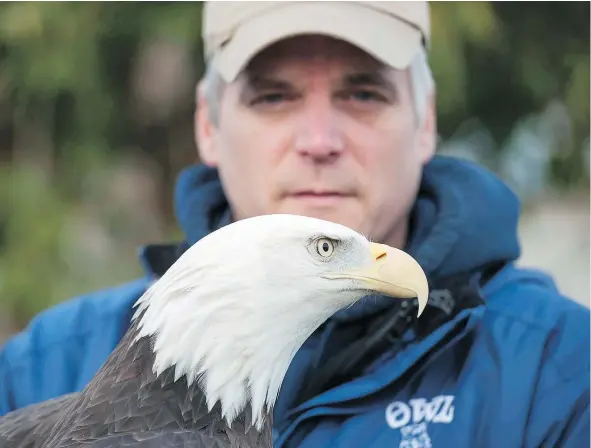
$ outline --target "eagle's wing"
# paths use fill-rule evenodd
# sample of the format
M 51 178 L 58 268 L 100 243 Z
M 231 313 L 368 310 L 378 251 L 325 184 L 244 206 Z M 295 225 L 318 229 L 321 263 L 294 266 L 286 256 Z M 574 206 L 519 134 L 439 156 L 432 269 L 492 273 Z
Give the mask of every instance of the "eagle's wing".
M 174 430 L 167 429 L 136 433 L 120 434 L 109 434 L 83 440 L 68 439 L 60 441 L 59 445 L 50 445 L 51 447 L 68 448 L 81 447 L 104 448 L 120 447 L 135 448 L 260 448 L 272 448 L 271 433 L 269 432 L 268 437 L 261 435 L 254 437 L 250 436 L 244 437 L 228 437 L 222 428 L 213 431 L 202 428 L 200 429 Z
M 63 411 L 74 402 L 80 393 L 72 393 L 18 409 L 0 417 L 0 447 L 5 448 L 39 448 L 45 440 L 51 428 L 55 423 Z
M 175 381 L 173 368 L 158 376 L 152 372 L 153 356 L 151 340 L 144 338 L 134 344 L 135 331 L 132 327 L 92 380 L 68 409 L 62 413 L 48 436 L 47 448 L 120 446 L 125 447 L 166 447 L 223 448 L 272 447 L 271 430 L 271 419 L 263 432 L 259 433 L 248 424 L 249 420 L 246 414 L 237 420 L 231 429 L 220 416 L 219 404 L 209 413 L 204 396 L 196 382 L 189 386 L 184 377 Z

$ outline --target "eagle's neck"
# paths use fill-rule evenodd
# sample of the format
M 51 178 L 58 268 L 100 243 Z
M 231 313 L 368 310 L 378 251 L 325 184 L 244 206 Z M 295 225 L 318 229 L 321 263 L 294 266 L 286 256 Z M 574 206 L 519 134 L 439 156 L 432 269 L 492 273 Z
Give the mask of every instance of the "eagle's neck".
M 201 428 L 212 424 L 226 433 L 231 439 L 249 441 L 243 446 L 271 446 L 272 421 L 272 413 L 264 414 L 259 426 L 254 426 L 251 409 L 248 405 L 230 421 L 223 415 L 222 404 L 218 401 L 213 406 L 209 405 L 206 395 L 201 385 L 198 381 L 189 382 L 186 375 L 178 377 L 175 366 L 169 367 L 157 374 L 154 367 L 156 358 L 152 350 L 154 343 L 154 337 L 144 337 L 137 340 L 134 344 L 138 346 L 138 351 L 146 354 L 141 358 L 135 360 L 142 362 L 141 368 L 144 376 L 139 388 L 137 397 L 140 402 L 148 400 L 152 397 L 160 395 L 165 401 L 162 405 L 179 411 L 177 424 L 181 425 L 185 428 Z
M 282 381 L 293 354 L 286 352 L 278 354 L 272 362 L 260 362 L 254 359 L 244 360 L 228 351 L 223 356 L 214 351 L 211 358 L 204 356 L 195 363 L 187 362 L 187 357 L 178 357 L 162 349 L 162 334 L 158 335 L 142 336 L 139 321 L 135 320 L 136 336 L 134 344 L 142 346 L 142 351 L 149 347 L 149 355 L 143 356 L 144 364 L 142 369 L 149 373 L 142 387 L 147 391 L 155 387 L 174 391 L 180 401 L 186 403 L 183 412 L 204 412 L 218 415 L 231 427 L 235 427 L 237 432 L 253 430 L 263 433 L 271 423 L 272 409 Z
M 254 316 L 256 311 L 245 311 L 210 301 L 194 312 L 186 312 L 192 307 L 179 304 L 167 307 L 154 306 L 148 303 L 139 309 L 135 317 L 138 328 L 137 339 L 149 337 L 152 342 L 154 357 L 152 368 L 154 374 L 170 382 L 185 381 L 188 387 L 197 387 L 202 391 L 208 409 L 212 411 L 219 402 L 222 417 L 230 424 L 247 413 L 251 416 L 251 424 L 260 430 L 264 427 L 279 393 L 280 388 L 293 356 L 306 339 L 327 316 L 318 316 L 318 322 L 309 322 L 308 326 L 295 324 L 306 321 L 297 314 L 310 315 L 310 311 L 303 307 L 287 309 L 284 316 L 268 307 L 258 313 L 260 318 L 244 321 L 243 316 Z M 171 300 L 184 300 L 176 297 Z M 243 302 L 249 302 L 248 296 Z

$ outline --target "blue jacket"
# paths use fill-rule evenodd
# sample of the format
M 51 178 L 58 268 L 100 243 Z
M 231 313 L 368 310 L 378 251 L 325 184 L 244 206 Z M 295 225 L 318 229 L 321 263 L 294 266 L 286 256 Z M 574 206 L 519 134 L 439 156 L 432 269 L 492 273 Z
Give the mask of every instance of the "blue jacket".
M 296 398 L 305 373 L 340 346 L 327 337 L 364 324 L 369 317 L 385 311 L 391 302 L 367 301 L 337 314 L 305 343 L 295 357 L 286 376 L 274 413 L 276 446 L 325 447 L 490 447 L 589 446 L 589 351 L 590 316 L 587 309 L 562 296 L 547 274 L 518 268 L 513 264 L 520 254 L 516 231 L 520 205 L 511 191 L 491 173 L 470 163 L 438 156 L 425 169 L 420 195 L 413 212 L 412 235 L 407 249 L 421 264 L 431 280 L 472 271 L 495 262 L 501 267 L 480 289 L 485 304 L 465 309 L 421 339 L 416 339 L 411 329 L 404 335 L 408 343 L 395 353 L 388 349 L 356 378 L 317 394 L 302 403 Z M 83 388 L 113 349 L 128 326 L 132 306 L 152 277 L 157 276 L 175 259 L 175 246 L 146 246 L 140 259 L 147 266 L 145 278 L 67 301 L 36 316 L 25 330 L 8 341 L 0 353 L 0 415 L 19 407 Z M 189 245 L 230 220 L 228 209 L 216 172 L 202 167 L 190 167 L 178 179 L 175 198 L 178 219 Z

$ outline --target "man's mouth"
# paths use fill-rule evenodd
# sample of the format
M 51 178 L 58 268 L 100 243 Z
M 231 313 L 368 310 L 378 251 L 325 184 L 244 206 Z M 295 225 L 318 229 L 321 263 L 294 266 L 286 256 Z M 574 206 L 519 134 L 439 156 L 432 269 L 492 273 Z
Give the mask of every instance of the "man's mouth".
M 331 191 L 314 191 L 308 190 L 310 191 L 304 191 L 298 192 L 291 194 L 291 196 L 298 197 L 342 197 L 346 196 L 343 193 Z
M 323 190 L 304 190 L 288 194 L 287 197 L 291 199 L 307 202 L 311 204 L 322 205 L 329 205 L 342 200 L 352 197 L 352 194 L 335 191 Z

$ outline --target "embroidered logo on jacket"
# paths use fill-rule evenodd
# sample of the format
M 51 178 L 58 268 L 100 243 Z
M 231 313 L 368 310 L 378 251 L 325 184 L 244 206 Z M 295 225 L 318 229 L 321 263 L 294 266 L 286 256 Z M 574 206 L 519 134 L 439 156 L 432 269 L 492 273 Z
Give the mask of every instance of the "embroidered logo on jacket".
M 454 417 L 454 410 L 453 401 L 455 397 L 450 395 L 439 395 L 430 400 L 419 398 L 409 400 L 408 403 L 400 401 L 393 402 L 387 406 L 385 413 L 385 418 L 389 427 L 393 429 L 400 430 L 402 439 L 399 448 L 432 448 L 432 443 L 427 430 L 429 424 L 448 424 L 452 422 Z

